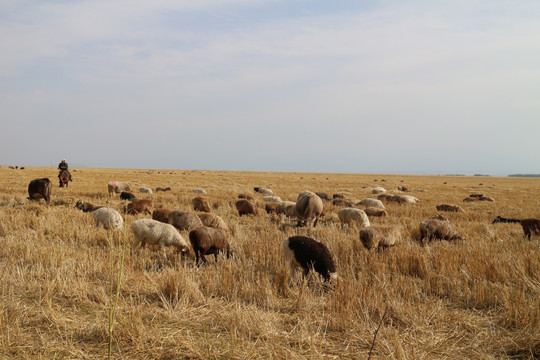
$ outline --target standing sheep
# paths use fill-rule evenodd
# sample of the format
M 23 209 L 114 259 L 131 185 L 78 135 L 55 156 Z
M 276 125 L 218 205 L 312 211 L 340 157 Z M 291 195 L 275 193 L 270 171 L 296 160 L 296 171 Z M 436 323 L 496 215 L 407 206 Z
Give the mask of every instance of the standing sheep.
M 225 252 L 228 259 L 230 256 L 230 249 L 229 244 L 226 238 L 226 232 L 221 229 L 203 226 L 190 231 L 189 238 L 196 257 L 196 264 L 199 265 L 199 256 L 201 257 L 203 262 L 206 263 L 205 255 L 214 255 L 216 263 L 217 263 L 218 252 Z
M 145 187 L 140 187 L 139 190 L 142 193 L 146 193 L 151 194 L 153 193 L 151 188 Z
M 101 227 L 100 226 L 106 229 L 111 229 L 113 230 L 122 228 L 124 222 L 122 216 L 115 210 L 111 208 L 106 207 L 102 207 L 93 211 L 93 216 L 97 227 Z
M 152 200 L 148 199 L 135 199 L 125 207 L 125 211 L 129 214 L 131 215 L 135 215 L 141 213 L 145 213 L 149 215 L 153 214 L 152 213 Z
M 492 224 L 499 223 L 520 223 L 524 232 L 524 235 L 530 240 L 533 235 L 540 235 L 540 219 L 531 218 L 519 220 L 520 219 L 512 219 L 504 218 L 498 215 L 497 218 L 493 220 Z
M 316 227 L 318 219 L 321 215 L 323 211 L 323 203 L 320 197 L 319 197 L 314 193 L 310 191 L 305 191 L 300 193 L 297 199 L 296 204 L 296 212 L 298 220 L 298 226 L 310 226 L 311 224 Z
M 345 224 L 348 224 L 350 227 L 353 223 L 357 223 L 364 227 L 369 227 L 370 225 L 369 219 L 364 211 L 356 208 L 347 207 L 339 210 L 337 214 L 339 219 L 341 222 L 342 229 Z
M 278 204 L 276 211 L 277 214 L 282 214 L 290 218 L 295 218 L 297 217 L 296 210 L 296 203 L 291 201 L 283 201 Z
M 258 210 L 257 206 L 250 201 L 245 199 L 238 199 L 240 200 L 236 201 L 235 206 L 239 214 L 239 216 L 248 215 L 258 215 Z
M 195 214 L 190 212 L 184 211 L 171 211 L 168 215 L 168 223 L 172 225 L 179 230 L 183 230 L 190 231 L 194 229 L 203 225 L 199 217 Z
M 436 219 L 429 219 L 420 223 L 420 226 L 419 226 L 422 238 L 422 242 L 425 242 L 425 240 L 439 239 L 444 240 L 465 240 L 465 238 L 457 229 L 457 228 L 448 221 L 444 221 Z
M 323 277 L 325 281 L 337 278 L 336 266 L 329 250 L 324 244 L 305 236 L 294 236 L 287 239 L 282 242 L 282 248 L 285 259 L 290 268 L 292 277 L 294 277 L 295 271 L 298 267 L 302 268 L 304 276 L 307 276 L 309 272 L 312 268 Z
M 147 243 L 151 245 L 159 245 L 166 259 L 165 246 L 175 246 L 179 252 L 184 253 L 190 248 L 184 239 L 172 225 L 163 223 L 150 219 L 141 219 L 133 222 L 131 228 L 135 236 L 133 246 L 135 252 L 139 243 L 143 249 Z
M 396 227 L 390 227 L 372 226 L 360 230 L 359 237 L 360 235 L 360 240 L 367 250 L 384 248 L 398 244 L 402 240 L 402 236 L 400 230 Z
M 366 215 L 374 217 L 386 217 L 388 214 L 388 212 L 384 209 L 377 208 L 373 207 L 368 207 L 363 211 L 367 214 Z
M 152 213 L 152 219 L 159 221 L 163 223 L 169 223 L 168 217 L 171 210 L 162 208 L 160 209 L 155 209 Z
M 207 212 L 207 213 L 211 212 L 211 208 L 209 203 L 207 199 L 206 199 L 202 197 L 198 196 L 192 199 L 193 209 L 196 211 Z
M 108 182 L 108 193 L 110 197 L 113 193 L 120 193 L 124 191 L 127 192 L 131 192 L 131 190 L 129 184 L 124 182 L 115 181 L 112 181 Z
M 212 213 L 199 213 L 197 215 L 201 221 L 204 226 L 211 227 L 224 230 L 225 231 L 229 231 L 229 229 L 224 220 L 219 216 Z
M 374 207 L 378 208 L 385 209 L 385 207 L 381 201 L 376 199 L 370 198 L 366 198 L 356 203 L 357 207 L 359 205 L 369 207 Z

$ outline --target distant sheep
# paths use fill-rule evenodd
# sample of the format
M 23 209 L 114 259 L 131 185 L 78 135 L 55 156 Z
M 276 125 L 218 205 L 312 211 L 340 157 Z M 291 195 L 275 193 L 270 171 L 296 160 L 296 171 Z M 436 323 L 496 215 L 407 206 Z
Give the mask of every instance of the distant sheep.
M 276 211 L 278 214 L 282 214 L 286 216 L 291 218 L 295 218 L 297 217 L 296 210 L 296 203 L 291 201 L 283 201 L 278 204 Z
M 530 218 L 524 219 L 518 220 L 520 219 L 510 219 L 504 218 L 498 215 L 497 218 L 493 220 L 492 224 L 499 223 L 517 223 L 519 222 L 522 227 L 525 236 L 530 240 L 533 235 L 540 235 L 540 219 Z
M 190 231 L 189 238 L 196 257 L 196 264 L 199 265 L 199 256 L 205 264 L 207 261 L 204 255 L 214 255 L 216 263 L 217 263 L 218 252 L 225 252 L 228 259 L 230 256 L 230 247 L 226 237 L 226 232 L 221 229 L 203 226 Z
M 405 192 L 409 190 L 408 189 L 406 186 L 399 186 L 396 188 L 400 191 L 401 191 Z
M 147 187 L 140 187 L 139 190 L 142 193 L 152 194 L 153 192 L 151 191 L 153 190 Z
M 385 193 L 381 194 L 380 193 L 377 197 L 377 199 L 381 201 L 385 201 L 389 202 L 394 201 L 394 195 L 389 194 Z
M 447 221 L 443 221 L 435 219 L 429 219 L 420 223 L 420 232 L 422 237 L 422 241 L 429 240 L 437 239 L 444 240 L 465 240 L 465 238 L 457 229 L 454 225 Z
M 193 209 L 196 211 L 207 212 L 211 212 L 211 208 L 209 203 L 207 199 L 203 198 L 203 197 L 198 196 L 192 199 Z
M 229 229 L 225 222 L 220 216 L 210 213 L 199 213 L 197 215 L 201 221 L 204 226 L 211 227 L 224 230 L 229 232 Z
M 252 201 L 254 201 L 253 195 L 252 197 L 251 195 L 242 193 L 243 194 L 239 194 L 238 197 L 240 199 L 246 199 Z
M 334 195 L 333 193 L 332 199 L 346 199 L 347 197 L 346 195 L 339 193 L 335 193 Z
M 272 195 L 273 193 L 273 191 L 269 189 L 260 187 L 254 187 L 254 191 L 258 193 L 263 194 Z
M 159 221 L 163 223 L 169 223 L 168 217 L 171 210 L 169 209 L 162 208 L 158 209 L 155 209 L 152 213 L 152 219 Z
M 114 230 L 122 228 L 124 222 L 122 217 L 119 212 L 111 208 L 106 207 L 102 207 L 93 211 L 93 215 L 96 225 L 96 226 Z
M 174 246 L 180 253 L 185 253 L 189 248 L 188 244 L 176 229 L 172 225 L 163 223 L 152 219 L 141 219 L 135 221 L 131 224 L 131 228 L 135 236 L 133 246 L 134 251 L 136 250 L 139 243 L 141 243 L 141 248 L 144 248 L 146 244 L 155 245 L 159 245 L 166 258 L 165 247 L 168 246 Z
M 463 201 L 465 202 L 480 201 L 485 201 L 492 202 L 496 201 L 493 198 L 485 196 L 484 194 L 470 194 L 469 197 L 464 199 Z
M 191 192 L 203 194 L 207 194 L 207 191 L 203 189 L 199 188 L 196 188 L 191 190 L 193 191 Z
M 130 192 L 124 191 L 122 193 L 121 191 L 120 198 L 121 200 L 125 200 L 132 201 L 136 199 L 136 196 Z
M 110 181 L 109 183 L 108 181 L 108 192 L 109 196 L 110 196 L 115 193 L 120 193 L 124 191 L 127 192 L 131 192 L 131 190 L 129 184 L 125 182 L 114 181 Z
M 522 220 L 516 219 L 512 219 L 504 218 L 500 216 L 497 216 L 492 222 L 492 224 L 499 223 L 520 223 L 521 221 Z
M 172 225 L 179 230 L 190 231 L 198 227 L 204 226 L 201 220 L 197 214 L 185 211 L 171 211 L 168 215 L 168 223 Z
M 384 248 L 395 245 L 402 241 L 402 237 L 401 232 L 397 227 L 390 227 L 372 226 L 360 230 L 359 237 L 360 235 L 360 240 L 367 250 Z
M 240 199 L 236 201 L 235 206 L 239 214 L 239 216 L 248 215 L 258 215 L 258 209 L 256 205 L 250 201 L 246 199 Z
M 152 200 L 148 199 L 136 199 L 126 205 L 125 210 L 128 214 L 133 215 L 144 213 L 151 215 L 152 213 Z
M 374 194 L 379 194 L 386 193 L 386 189 L 382 187 L 374 187 L 376 188 L 372 189 L 371 193 Z
M 282 242 L 282 250 L 287 263 L 290 268 L 292 278 L 297 268 L 301 268 L 305 277 L 309 272 L 312 268 L 323 277 L 326 282 L 337 278 L 336 266 L 329 250 L 324 244 L 305 236 L 292 236 Z
M 81 210 L 84 212 L 92 212 L 100 208 L 102 208 L 106 206 L 100 205 L 94 205 L 88 202 L 85 202 L 81 200 L 78 200 L 74 208 Z
M 372 207 L 368 207 L 364 209 L 365 214 L 371 217 L 385 217 L 389 214 L 388 213 L 385 209 L 383 209 Z
M 300 193 L 297 199 L 296 204 L 296 210 L 298 222 L 298 226 L 311 226 L 316 227 L 319 218 L 323 212 L 323 203 L 321 199 L 314 193 L 309 191 L 305 191 Z
M 342 228 L 345 224 L 352 225 L 354 222 L 364 227 L 369 227 L 370 225 L 369 219 L 364 211 L 356 208 L 347 207 L 339 210 L 337 214 L 340 221 Z
M 411 203 L 409 204 L 414 204 L 419 201 L 419 199 L 411 195 L 393 195 L 392 200 L 392 201 L 396 202 L 400 204 Z
M 269 203 L 265 203 L 265 210 L 267 214 L 277 213 L 276 212 L 277 208 L 280 203 L 275 202 L 271 202 Z
M 331 201 L 332 199 L 329 194 L 321 192 L 315 192 L 317 195 L 318 196 L 323 200 L 327 201 Z
M 350 207 L 354 206 L 354 204 L 353 200 L 344 198 L 338 198 L 332 200 L 332 205 L 339 207 Z
M 463 213 L 465 212 L 460 206 L 447 204 L 440 204 L 436 206 L 437 211 L 454 212 L 459 212 Z
M 170 191 L 171 189 L 171 187 L 156 187 L 156 192 L 163 192 Z
M 366 198 L 356 203 L 356 205 L 360 205 L 368 207 L 373 207 L 378 208 L 385 209 L 385 207 L 381 201 L 376 199 L 370 198 Z
M 266 202 L 280 202 L 282 201 L 280 197 L 276 196 L 265 196 L 264 198 L 263 196 L 263 201 Z

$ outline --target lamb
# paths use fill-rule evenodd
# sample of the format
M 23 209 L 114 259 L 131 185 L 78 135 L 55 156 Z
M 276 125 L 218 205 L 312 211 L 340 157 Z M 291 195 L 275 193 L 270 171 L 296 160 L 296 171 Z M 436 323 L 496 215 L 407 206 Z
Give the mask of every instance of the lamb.
M 199 213 L 197 215 L 201 221 L 204 226 L 211 227 L 224 230 L 225 231 L 229 231 L 228 227 L 224 221 L 220 216 L 210 213 Z
M 265 196 L 264 198 L 263 196 L 263 201 L 266 202 L 280 202 L 282 201 L 280 197 L 276 196 Z
M 122 217 L 119 212 L 111 208 L 106 207 L 102 207 L 93 211 L 93 216 L 97 227 L 101 226 L 105 229 L 109 229 L 113 230 L 122 228 L 124 222 Z
M 413 196 L 409 195 L 393 195 L 392 200 L 400 204 L 408 203 L 413 204 L 414 204 L 419 201 L 419 199 Z
M 288 217 L 293 218 L 297 217 L 296 210 L 296 203 L 291 201 L 283 201 L 278 204 L 276 211 L 278 214 L 282 214 Z
M 152 210 L 152 200 L 148 199 L 135 199 L 125 207 L 125 211 L 129 214 L 131 215 L 135 215 L 141 213 L 146 213 L 149 215 L 153 214 L 152 213 L 151 208 Z
M 347 223 L 350 227 L 353 223 L 357 223 L 364 227 L 369 227 L 370 225 L 369 219 L 364 211 L 356 208 L 347 207 L 339 210 L 337 214 L 341 222 L 342 227 Z
M 164 192 L 169 191 L 172 189 L 169 187 L 156 187 L 156 192 Z
M 112 181 L 108 182 L 108 193 L 110 197 L 113 193 L 121 193 L 122 191 L 131 192 L 131 190 L 129 184 L 124 182 L 115 181 Z
M 81 210 L 84 212 L 92 212 L 100 208 L 102 208 L 106 206 L 100 205 L 94 205 L 88 202 L 85 202 L 81 200 L 78 200 L 74 208 Z
M 211 212 L 210 204 L 209 203 L 207 199 L 206 199 L 202 197 L 198 196 L 192 199 L 193 209 L 196 211 L 207 212 Z
M 385 217 L 389 214 L 388 213 L 385 209 L 383 209 L 373 207 L 368 207 L 363 211 L 367 214 L 365 215 L 376 217 Z
M 146 193 L 150 194 L 154 193 L 151 191 L 153 190 L 147 187 L 140 187 L 139 190 L 142 193 Z
M 385 248 L 396 245 L 402 241 L 402 237 L 401 232 L 397 227 L 392 227 L 372 226 L 360 230 L 359 237 L 360 235 L 360 240 L 366 249 L 371 250 L 376 248 L 378 250 L 382 248 Z
M 123 191 L 122 193 L 121 191 L 120 198 L 121 200 L 125 200 L 132 201 L 136 199 L 135 195 L 129 192 Z
M 152 219 L 141 219 L 135 221 L 131 224 L 131 228 L 135 236 L 133 244 L 133 250 L 136 251 L 138 244 L 141 243 L 141 248 L 144 248 L 147 243 L 151 245 L 159 245 L 166 259 L 165 246 L 173 246 L 177 248 L 178 252 L 183 253 L 187 252 L 189 248 L 188 244 L 176 229 L 172 225 L 163 223 Z
M 212 228 L 212 227 L 203 226 L 190 231 L 189 236 L 190 242 L 195 253 L 197 267 L 199 264 L 199 256 L 205 264 L 207 262 L 205 255 L 214 254 L 216 263 L 217 263 L 218 252 L 225 252 L 228 260 L 230 256 L 230 247 L 226 237 L 226 232 L 221 229 Z
M 298 220 L 298 226 L 310 226 L 311 224 L 316 227 L 318 219 L 321 215 L 323 211 L 323 203 L 321 199 L 314 193 L 309 191 L 305 191 L 300 193 L 297 199 L 296 204 L 296 212 Z
M 169 223 L 168 216 L 171 211 L 170 209 L 166 209 L 162 208 L 160 209 L 155 209 L 152 213 L 152 219 L 159 221 L 163 223 Z
M 441 205 L 437 205 L 436 208 L 438 211 L 455 212 L 459 212 L 463 213 L 465 212 L 460 206 L 447 204 L 439 204 Z
M 374 207 L 378 208 L 385 209 L 385 207 L 381 201 L 376 199 L 370 198 L 366 198 L 356 203 L 357 207 L 359 205 L 370 207 Z
M 179 230 L 183 230 L 190 231 L 198 227 L 204 226 L 200 218 L 195 214 L 190 212 L 184 211 L 171 211 L 168 215 L 168 223 L 172 225 Z
M 240 200 L 236 201 L 235 206 L 239 214 L 239 216 L 248 215 L 258 215 L 258 209 L 256 205 L 250 201 L 245 199 L 238 199 Z
M 273 191 L 269 189 L 260 187 L 254 187 L 254 191 L 258 193 L 263 194 L 272 195 L 273 193 Z
M 337 279 L 337 275 L 335 263 L 329 250 L 324 244 L 306 236 L 292 236 L 282 242 L 282 248 L 285 259 L 289 266 L 291 271 L 291 275 L 293 278 L 297 267 L 302 268 L 304 276 L 307 276 L 309 272 L 312 268 L 323 277 L 326 283 L 332 279 Z
M 493 220 L 492 224 L 497 223 L 517 223 L 519 222 L 522 227 L 525 236 L 530 240 L 533 235 L 540 235 L 540 220 L 534 218 L 520 219 L 522 220 L 516 219 L 510 219 L 504 218 L 498 215 L 497 218 Z
M 456 227 L 449 222 L 436 219 L 429 219 L 420 223 L 420 226 L 419 226 L 422 238 L 422 243 L 426 240 L 438 239 L 445 240 L 465 240 L 465 237 L 458 231 Z

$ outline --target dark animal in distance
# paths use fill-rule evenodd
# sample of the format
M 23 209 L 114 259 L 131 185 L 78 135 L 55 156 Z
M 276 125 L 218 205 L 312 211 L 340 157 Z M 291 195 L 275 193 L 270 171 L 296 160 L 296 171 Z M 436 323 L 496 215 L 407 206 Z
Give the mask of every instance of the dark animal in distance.
M 531 218 L 523 219 L 512 219 L 504 218 L 500 216 L 496 216 L 498 217 L 493 220 L 492 224 L 499 223 L 520 223 L 524 232 L 525 237 L 526 237 L 530 240 L 533 235 L 540 235 L 540 219 Z
M 156 192 L 161 192 L 159 191 L 164 192 L 169 191 L 172 189 L 169 187 L 156 187 Z
M 336 267 L 331 254 L 326 245 L 311 238 L 304 236 L 293 236 L 283 241 L 282 246 L 283 253 L 291 271 L 292 277 L 297 267 L 301 267 L 303 271 L 304 276 L 307 276 L 310 270 L 313 269 L 323 277 L 326 282 L 333 278 L 337 278 Z
M 123 191 L 120 195 L 121 200 L 125 200 L 132 201 L 136 199 L 135 195 L 129 192 Z
M 49 204 L 52 185 L 50 179 L 46 178 L 39 179 L 35 179 L 31 181 L 28 186 L 29 200 L 35 200 L 39 201 L 41 198 L 45 199 L 46 203 Z

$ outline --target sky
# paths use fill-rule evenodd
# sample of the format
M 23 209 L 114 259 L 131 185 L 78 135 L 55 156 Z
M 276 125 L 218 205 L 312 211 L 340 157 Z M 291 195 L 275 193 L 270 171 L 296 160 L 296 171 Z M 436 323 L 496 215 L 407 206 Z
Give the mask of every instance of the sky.
M 402 174 L 483 174 L 502 176 L 518 173 L 540 173 L 540 2 L 536 0 L 439 0 L 365 0 L 196 0 L 123 0 L 0 1 L 0 165 L 56 166 L 63 157 L 73 167 L 230 170 Z

